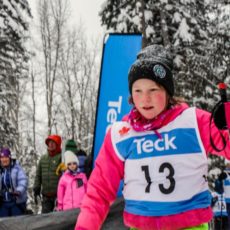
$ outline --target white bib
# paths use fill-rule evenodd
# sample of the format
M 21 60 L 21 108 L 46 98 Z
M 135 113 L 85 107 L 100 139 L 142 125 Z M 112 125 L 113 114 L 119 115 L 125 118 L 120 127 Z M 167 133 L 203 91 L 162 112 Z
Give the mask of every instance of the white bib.
M 120 159 L 125 160 L 125 168 L 124 187 L 123 194 L 126 201 L 126 211 L 136 214 L 153 216 L 158 215 L 169 215 L 196 208 L 207 207 L 210 203 L 207 180 L 207 157 L 202 143 L 200 137 L 196 119 L 195 109 L 191 108 L 186 110 L 173 121 L 157 131 L 162 135 L 161 140 L 153 131 L 143 132 L 136 132 L 125 122 L 116 123 L 112 128 L 112 141 L 115 151 Z M 125 134 L 121 135 L 119 131 L 124 127 L 130 130 Z
M 213 193 L 212 195 L 213 197 L 217 197 L 217 201 L 215 203 L 212 209 L 214 213 L 215 216 L 227 216 L 227 209 L 225 199 L 225 194 L 219 195 L 221 194 Z

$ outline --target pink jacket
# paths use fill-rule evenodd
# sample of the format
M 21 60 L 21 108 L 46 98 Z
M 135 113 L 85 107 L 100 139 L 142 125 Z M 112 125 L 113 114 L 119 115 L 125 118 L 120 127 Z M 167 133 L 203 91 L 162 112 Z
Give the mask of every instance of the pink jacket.
M 116 154 L 112 144 L 112 140 L 110 129 L 106 136 L 96 161 L 95 167 L 88 183 L 87 195 L 85 197 L 81 207 L 81 213 L 79 214 L 75 230 L 96 230 L 100 229 L 109 211 L 109 208 L 116 198 L 117 191 L 119 186 L 120 180 L 124 178 L 124 163 Z M 124 225 L 131 226 L 135 225 L 138 229 L 143 230 L 161 229 L 162 230 L 177 230 L 182 228 L 195 226 L 209 222 L 212 218 L 212 212 L 211 208 L 200 208 L 173 215 L 163 216 L 141 216 L 128 213 L 124 210 Z M 223 156 L 229 159 L 230 157 L 230 148 L 229 133 L 224 131 L 223 133 L 227 141 L 227 145 L 224 151 L 220 152 L 216 152 L 212 147 L 210 143 L 210 132 L 215 143 L 219 143 L 218 147 L 220 148 L 222 144 L 218 129 L 217 129 L 213 123 L 209 129 L 210 113 L 199 109 L 196 109 L 197 122 L 202 142 L 206 152 Z M 187 106 L 183 105 L 179 108 L 176 108 L 173 115 L 167 122 L 173 121 Z
M 68 170 L 62 176 L 60 179 L 58 186 L 57 199 L 57 209 L 60 210 L 64 210 L 76 208 L 79 208 L 82 202 L 82 200 L 86 192 L 87 186 L 87 179 L 85 174 L 84 173 L 80 173 L 75 175 L 71 174 Z

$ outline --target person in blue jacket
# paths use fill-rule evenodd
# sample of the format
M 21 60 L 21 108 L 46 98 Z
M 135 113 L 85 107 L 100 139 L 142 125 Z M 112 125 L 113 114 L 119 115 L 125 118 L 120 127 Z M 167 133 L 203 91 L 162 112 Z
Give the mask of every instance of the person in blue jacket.
M 217 230 L 225 230 L 229 229 L 228 224 L 228 216 L 227 212 L 225 195 L 224 193 L 212 192 L 212 197 L 211 204 L 214 216 L 214 221 L 213 219 L 214 225 L 214 229 Z
M 7 148 L 2 148 L 0 152 L 0 217 L 5 217 L 16 216 L 24 214 L 26 209 L 28 183 L 28 179 L 24 171 L 19 164 L 11 159 L 11 151 Z

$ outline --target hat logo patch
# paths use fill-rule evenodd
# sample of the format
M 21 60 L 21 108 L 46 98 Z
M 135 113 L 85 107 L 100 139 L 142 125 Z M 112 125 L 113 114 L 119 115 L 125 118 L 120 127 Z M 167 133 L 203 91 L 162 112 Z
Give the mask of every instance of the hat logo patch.
M 161 65 L 157 64 L 158 65 L 154 65 L 153 70 L 154 73 L 156 77 L 163 78 L 166 76 L 166 72 L 165 68 Z

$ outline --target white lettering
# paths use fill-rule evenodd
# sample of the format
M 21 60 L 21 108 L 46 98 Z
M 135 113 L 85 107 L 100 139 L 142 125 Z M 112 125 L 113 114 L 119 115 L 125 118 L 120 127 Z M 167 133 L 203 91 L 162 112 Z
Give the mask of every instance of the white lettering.
M 137 153 L 140 154 L 142 153 L 141 142 L 145 140 L 145 138 L 141 138 L 143 139 L 138 139 L 134 140 L 134 143 L 137 143 Z
M 164 150 L 164 139 L 163 138 L 161 139 L 158 138 L 155 142 L 154 145 L 155 145 L 155 149 L 158 151 L 163 151 Z M 158 145 L 161 143 L 163 144 L 163 146 Z
M 119 96 L 119 100 L 117 101 L 109 101 L 108 104 L 109 107 L 114 107 L 118 109 L 118 113 L 122 112 L 121 111 L 122 97 L 123 96 Z
M 115 109 L 111 108 L 111 110 L 110 108 L 107 114 L 107 122 L 112 123 L 114 123 L 117 119 L 117 113 Z
M 144 142 L 142 146 L 144 152 L 152 152 L 153 148 L 153 142 L 150 140 L 148 140 Z
M 169 138 L 168 134 L 165 134 L 162 139 L 157 139 L 156 141 L 148 140 L 144 139 L 146 138 L 136 139 L 134 141 L 135 144 L 136 142 L 137 154 L 141 154 L 142 152 L 149 153 L 153 152 L 154 150 L 154 149 L 158 151 L 162 151 L 172 149 L 177 149 L 176 145 L 173 143 L 176 138 L 175 136 Z
M 117 114 L 120 113 L 121 113 L 122 97 L 123 96 L 119 96 L 119 97 L 118 101 L 109 101 L 108 104 L 109 109 L 108 110 L 107 115 L 106 119 L 107 117 L 107 123 L 109 123 L 106 128 L 106 132 L 107 132 L 111 125 L 112 124 L 116 121 L 117 121 Z
M 173 149 L 177 149 L 177 147 L 172 143 L 176 138 L 177 137 L 172 137 L 169 141 L 168 136 L 168 134 L 166 134 L 165 137 L 165 148 L 166 150 L 170 149 L 170 147 Z

